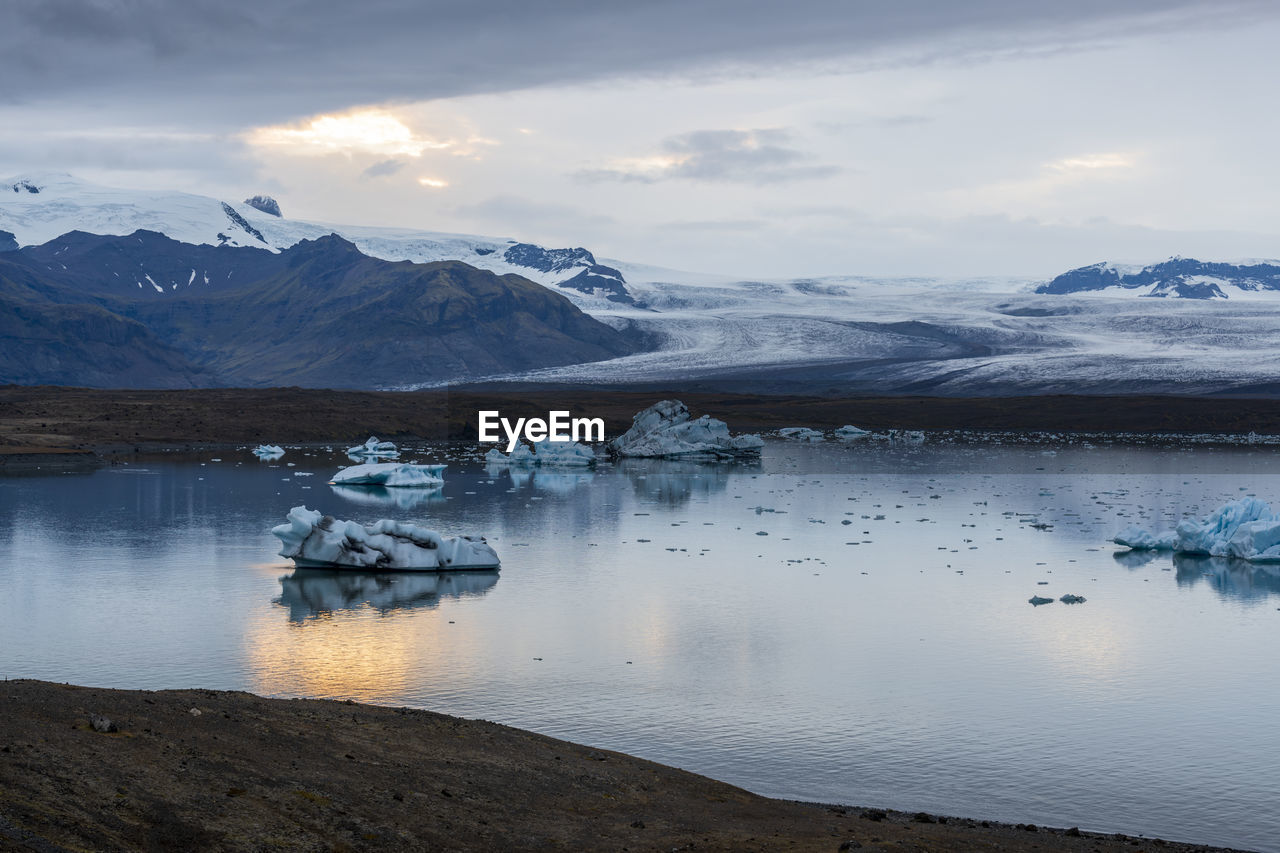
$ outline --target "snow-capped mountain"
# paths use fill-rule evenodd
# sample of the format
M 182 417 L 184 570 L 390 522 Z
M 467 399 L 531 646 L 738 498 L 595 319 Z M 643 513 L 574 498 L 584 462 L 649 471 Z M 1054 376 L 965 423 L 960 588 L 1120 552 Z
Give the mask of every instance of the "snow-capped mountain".
M 1036 288 L 1036 293 L 1057 295 L 1079 293 L 1167 298 L 1202 299 L 1255 298 L 1280 296 L 1280 261 L 1253 261 L 1241 263 L 1205 262 L 1190 258 L 1175 257 L 1162 262 L 1140 267 L 1127 267 L 1103 262 L 1071 270 Z
M 238 204 L 196 194 L 123 189 L 99 186 L 66 174 L 31 174 L 0 180 L 0 231 L 10 232 L 21 246 L 40 245 L 71 231 L 124 236 L 141 229 L 159 233 L 181 242 L 197 245 L 265 248 L 277 252 L 304 241 L 337 234 L 355 244 L 366 255 L 392 261 L 430 262 L 455 259 L 499 274 L 516 273 L 583 301 L 633 302 L 620 271 L 598 263 L 592 253 L 584 248 L 550 249 L 509 239 L 413 230 L 329 224 L 285 219 L 277 200 L 260 194 Z
M 370 388 L 405 381 L 456 381 L 504 372 L 617 357 L 637 349 L 627 335 L 586 315 L 564 296 L 520 276 L 499 275 L 452 260 L 425 264 L 374 259 L 343 239 L 332 234 L 275 252 L 262 248 L 201 245 L 179 242 L 159 233 L 140 230 L 124 237 L 70 232 L 46 244 L 0 253 L 0 383 L 152 387 L 300 385 L 310 387 Z
M 67 364 L 87 364 L 119 352 L 104 342 L 128 340 L 154 378 L 178 370 L 187 384 L 248 382 L 252 361 L 231 361 L 214 377 L 171 347 L 200 341 L 225 306 L 246 298 L 259 309 L 273 298 L 254 289 L 282 286 L 287 297 L 306 303 L 318 293 L 273 266 L 297 244 L 340 234 L 365 261 L 334 251 L 353 270 L 370 260 L 463 261 L 441 283 L 480 282 L 471 267 L 528 278 L 586 312 L 563 338 L 552 331 L 571 316 L 547 304 L 533 313 L 540 324 L 521 340 L 537 347 L 542 366 L 520 360 L 501 330 L 523 328 L 467 300 L 451 302 L 449 333 L 470 359 L 461 369 L 444 369 L 445 360 L 419 358 L 429 343 L 416 323 L 404 327 L 402 349 L 384 334 L 388 305 L 372 298 L 360 302 L 360 323 L 335 318 L 324 334 L 370 334 L 378 340 L 379 375 L 329 374 L 318 349 L 312 366 L 280 349 L 281 377 L 292 383 L 418 388 L 465 380 L 740 390 L 755 393 L 994 395 L 1037 393 L 1280 394 L 1280 263 L 1215 264 L 1178 258 L 1148 267 L 1083 267 L 1038 287 L 1032 279 L 822 278 L 759 280 L 682 272 L 615 260 L 600 263 L 587 249 L 550 249 L 515 240 L 432 232 L 299 222 L 254 206 L 181 193 L 151 193 L 101 188 L 64 176 L 31 175 L 0 182 L 0 272 L 18 244 L 26 266 L 0 275 L 0 298 L 13 289 L 0 316 L 0 339 L 44 346 L 42 360 L 16 381 L 102 383 L 131 375 L 127 360 L 115 366 L 112 380 L 79 377 Z M 50 303 L 30 313 L 22 276 L 55 281 Z M 86 328 L 101 347 L 71 357 L 58 350 L 81 333 Z M 400 273 L 381 269 L 360 291 L 367 296 Z M 158 317 L 171 324 L 157 342 L 143 334 Z M 473 310 L 482 335 L 469 335 L 459 310 Z M 271 322 L 254 319 L 257 337 L 272 338 Z M 91 309 L 59 310 L 75 300 L 95 302 Z M 99 245 L 88 234 L 124 235 Z M 99 322 L 105 299 L 116 320 Z M 486 361 L 488 345 L 505 363 Z M 599 324 L 622 334 L 611 342 Z M 325 310 L 348 310 L 329 299 Z M 315 282 L 324 266 L 311 264 Z M 518 302 L 536 297 L 522 289 Z

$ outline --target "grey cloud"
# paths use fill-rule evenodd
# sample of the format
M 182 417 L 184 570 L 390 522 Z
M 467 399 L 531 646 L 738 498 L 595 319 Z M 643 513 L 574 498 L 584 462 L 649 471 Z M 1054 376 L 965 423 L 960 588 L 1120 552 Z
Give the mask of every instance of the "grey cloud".
M 361 176 L 367 179 L 390 176 L 399 172 L 408 165 L 404 160 L 389 159 L 373 164 L 362 171 Z
M 583 209 L 569 205 L 537 201 L 513 195 L 501 195 L 488 198 L 474 204 L 461 205 L 453 209 L 453 213 L 460 216 L 485 220 L 528 230 L 531 223 L 544 223 L 549 222 L 559 225 L 584 226 L 593 227 L 613 224 L 617 221 L 609 215 Z
M 761 219 L 738 219 L 736 220 L 711 220 L 677 221 L 663 223 L 653 226 L 656 230 L 665 231 L 690 232 L 754 232 L 772 228 L 774 224 Z
M 701 130 L 663 140 L 661 151 L 671 159 L 670 165 L 657 169 L 629 169 L 619 168 L 587 169 L 579 172 L 578 177 L 589 181 L 618 180 L 650 183 L 662 180 L 679 179 L 700 181 L 766 184 L 832 176 L 842 170 L 837 166 L 810 163 L 812 156 L 788 145 L 789 133 L 779 129 L 756 130 Z
M 64 103 L 70 106 L 104 102 L 133 115 L 165 115 L 172 121 L 246 125 L 377 101 L 436 98 L 639 75 L 663 75 L 916 50 L 920 60 L 1016 47 L 1073 43 L 1129 32 L 1195 26 L 1228 26 L 1280 13 L 1275 4 L 1261 0 L 1131 0 L 1079 0 L 1073 3 L 1028 3 L 1023 0 L 863 0 L 792 0 L 788 3 L 729 0 L 658 0 L 621 4 L 582 0 L 530 3 L 525 0 L 278 0 L 183 0 L 11 0 L 0 5 L 0 103 Z

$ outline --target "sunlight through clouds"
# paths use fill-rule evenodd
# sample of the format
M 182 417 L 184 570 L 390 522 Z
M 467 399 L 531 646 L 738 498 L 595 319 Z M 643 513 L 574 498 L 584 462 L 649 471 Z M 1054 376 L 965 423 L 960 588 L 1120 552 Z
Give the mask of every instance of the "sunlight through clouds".
M 439 141 L 418 135 L 396 115 L 380 109 L 363 109 L 343 114 L 317 116 L 298 126 L 272 126 L 255 129 L 248 136 L 250 143 L 257 146 L 273 146 L 286 148 L 302 154 L 365 153 L 419 157 L 426 151 L 451 149 L 455 143 L 449 140 Z

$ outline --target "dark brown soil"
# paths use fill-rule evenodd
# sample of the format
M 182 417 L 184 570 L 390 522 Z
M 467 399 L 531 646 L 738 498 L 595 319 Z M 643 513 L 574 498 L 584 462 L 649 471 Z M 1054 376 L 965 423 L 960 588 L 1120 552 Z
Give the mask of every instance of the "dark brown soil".
M 878 397 L 838 398 L 565 389 L 518 392 L 462 390 L 419 392 L 326 391 L 293 388 L 168 391 L 93 390 L 58 387 L 0 386 L 0 457 L 56 449 L 127 451 L 175 445 L 360 441 L 372 433 L 389 438 L 475 438 L 478 409 L 494 409 L 509 417 L 545 416 L 549 410 L 569 410 L 574 416 L 603 417 L 610 436 L 627 429 L 634 413 L 665 397 L 678 396 L 696 413 L 725 419 L 734 431 L 801 425 L 829 428 L 849 424 L 870 428 L 1081 431 L 1085 432 L 1280 433 L 1280 399 L 1236 399 L 1173 397 L 1084 397 L 1062 396 L 986 398 Z
M 0 850 L 406 850 L 507 851 L 519 850 L 866 851 L 1187 851 L 1212 849 L 1162 841 L 856 808 L 832 807 L 766 799 L 707 778 L 613 752 L 594 749 L 487 722 L 465 720 L 423 711 L 314 700 L 273 700 L 242 693 L 197 690 L 150 692 L 84 688 L 27 680 L 0 682 Z

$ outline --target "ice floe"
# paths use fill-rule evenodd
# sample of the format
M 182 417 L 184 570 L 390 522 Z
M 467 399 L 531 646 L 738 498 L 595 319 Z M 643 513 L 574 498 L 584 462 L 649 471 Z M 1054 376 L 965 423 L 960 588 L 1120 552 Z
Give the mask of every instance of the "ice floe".
M 354 446 L 347 450 L 347 455 L 356 458 L 393 458 L 399 455 L 397 447 L 393 442 L 380 440 L 375 436 L 370 436 L 364 444 Z
M 290 510 L 287 523 L 274 527 L 271 533 L 282 541 L 280 556 L 293 559 L 297 566 L 389 570 L 491 569 L 499 567 L 498 556 L 482 537 L 463 536 L 446 538 L 434 531 L 410 523 L 384 519 L 369 525 L 335 519 L 300 505 Z
M 285 454 L 285 450 L 281 446 L 264 444 L 256 447 L 251 451 L 254 455 L 260 459 L 269 460 L 279 459 Z
M 331 484 L 353 486 L 359 485 L 393 487 L 415 487 L 438 488 L 444 485 L 443 474 L 446 464 L 431 464 L 427 465 L 392 462 L 388 463 L 367 463 L 344 468 L 331 477 Z
M 794 440 L 811 441 L 821 441 L 824 437 L 821 431 L 805 427 L 788 427 L 777 430 L 777 435 L 780 437 Z
M 727 459 L 759 455 L 763 442 L 759 435 L 731 436 L 726 423 L 705 415 L 693 421 L 687 407 L 680 401 L 664 400 L 637 414 L 633 419 L 633 425 L 627 432 L 610 443 L 610 447 L 617 455 L 625 457 L 655 457 L 709 459 Z
M 845 425 L 835 430 L 834 435 L 838 438 L 844 440 L 862 438 L 870 435 L 870 432 L 852 425 Z
M 1179 553 L 1229 557 L 1255 562 L 1280 562 L 1280 518 L 1266 502 L 1252 497 L 1247 497 L 1226 504 L 1201 519 L 1183 519 L 1173 531 L 1154 533 L 1135 525 L 1127 528 L 1115 536 L 1112 541 L 1135 550 L 1172 550 Z
M 485 455 L 485 465 L 491 467 L 531 467 L 535 466 L 580 467 L 588 467 L 594 465 L 597 461 L 595 452 L 591 447 L 578 442 L 561 442 L 541 441 L 534 447 L 524 444 L 517 444 L 510 454 L 505 454 L 497 448 L 492 449 Z

